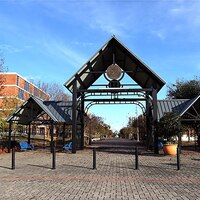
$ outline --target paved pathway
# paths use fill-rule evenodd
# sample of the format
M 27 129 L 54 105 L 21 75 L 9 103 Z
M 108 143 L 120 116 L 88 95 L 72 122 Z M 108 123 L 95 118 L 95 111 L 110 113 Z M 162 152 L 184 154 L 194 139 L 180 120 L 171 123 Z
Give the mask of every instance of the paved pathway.
M 100 148 L 97 153 L 97 170 L 92 170 L 92 150 L 88 149 L 83 151 L 78 151 L 77 154 L 65 153 L 57 153 L 56 159 L 57 159 L 55 171 L 51 169 L 51 154 L 46 151 L 38 151 L 20 152 L 16 153 L 16 170 L 10 170 L 11 160 L 11 155 L 8 154 L 0 155 L 0 199 L 4 200 L 7 199 L 23 200 L 36 199 L 40 200 L 67 199 L 72 199 L 76 200 L 80 199 L 103 200 L 110 200 L 149 199 L 164 199 L 168 200 L 185 199 L 192 199 L 190 200 L 200 199 L 200 156 L 198 153 L 186 155 L 182 155 L 182 168 L 178 172 L 176 168 L 176 157 L 162 156 L 164 155 L 155 156 L 140 149 L 142 155 L 139 156 L 139 170 L 135 170 L 135 165 L 132 147 L 133 143 L 125 141 L 110 141 L 113 151 L 116 146 L 113 154 L 109 147 L 109 142 L 102 143 L 102 141 L 93 145 L 107 147 L 107 150 Z M 129 148 L 124 147 L 128 144 Z

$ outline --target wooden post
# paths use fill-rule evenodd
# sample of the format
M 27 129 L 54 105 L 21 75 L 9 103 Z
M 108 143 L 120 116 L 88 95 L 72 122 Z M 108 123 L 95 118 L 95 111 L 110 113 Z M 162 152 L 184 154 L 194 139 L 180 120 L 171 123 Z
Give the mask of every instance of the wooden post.
M 146 142 L 147 148 L 148 150 L 152 149 L 153 145 L 153 141 L 152 128 L 151 120 L 152 116 L 151 110 L 151 106 L 149 101 L 151 100 L 149 98 L 146 94 L 146 136 L 147 134 Z
M 139 165 L 138 154 L 138 147 L 136 145 L 135 152 L 135 169 L 138 170 L 139 169 Z
M 93 169 L 96 169 L 96 148 L 93 148 Z
M 85 149 L 84 148 L 84 94 L 81 99 L 81 150 Z
M 179 153 L 181 153 L 182 137 L 182 131 L 181 126 L 181 122 L 179 122 L 179 127 L 178 140 L 178 145 Z
M 154 137 L 154 152 L 155 154 L 159 154 L 158 141 L 158 134 L 156 129 L 157 121 L 157 89 L 153 88 L 152 94 L 153 102 L 153 130 L 152 130 Z
M 9 132 L 8 145 L 8 153 L 12 152 L 11 151 L 11 140 L 12 126 L 12 121 L 10 121 L 9 124 Z
M 53 132 L 54 126 L 52 121 L 51 123 L 50 131 L 51 139 L 51 153 L 53 153 Z
M 56 150 L 55 141 L 53 141 L 52 144 L 52 169 L 56 169 Z
M 12 164 L 11 169 L 15 169 L 15 144 L 13 142 L 12 151 Z
M 177 147 L 177 170 L 180 170 L 180 149 L 181 148 Z
M 30 140 L 31 130 L 31 123 L 29 123 L 28 136 L 28 144 L 30 144 Z
M 62 139 L 62 146 L 66 145 L 65 144 L 65 130 L 66 124 L 64 122 L 63 126 Z
M 78 81 L 74 80 L 73 85 L 73 89 L 72 104 L 72 153 L 76 153 L 76 142 L 77 126 L 77 82 Z

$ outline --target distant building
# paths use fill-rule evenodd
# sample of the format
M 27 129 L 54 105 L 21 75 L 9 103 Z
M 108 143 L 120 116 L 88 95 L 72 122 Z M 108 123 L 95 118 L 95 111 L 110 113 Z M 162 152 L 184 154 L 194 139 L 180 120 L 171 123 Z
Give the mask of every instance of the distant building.
M 0 94 L 0 111 L 3 110 L 10 110 L 10 112 L 15 110 L 25 101 L 31 96 L 33 96 L 37 97 L 42 100 L 49 100 L 49 95 L 41 89 L 24 78 L 18 74 L 17 73 L 5 72 L 7 73 L 2 72 L 4 73 L 0 73 L 0 78 L 4 80 L 3 81 L 1 85 Z

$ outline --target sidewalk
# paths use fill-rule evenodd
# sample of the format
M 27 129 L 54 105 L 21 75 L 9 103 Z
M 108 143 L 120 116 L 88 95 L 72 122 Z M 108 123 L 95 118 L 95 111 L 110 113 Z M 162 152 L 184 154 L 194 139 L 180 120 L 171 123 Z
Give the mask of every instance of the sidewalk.
M 139 155 L 139 170 L 135 170 L 135 159 L 131 148 L 128 153 L 114 153 L 103 151 L 97 151 L 97 170 L 92 170 L 92 150 L 88 149 L 83 151 L 78 151 L 77 154 L 65 153 L 56 153 L 56 170 L 51 170 L 52 156 L 48 151 L 40 151 L 16 152 L 16 169 L 11 171 L 11 154 L 5 154 L 0 156 L 0 199 L 4 200 L 7 199 L 25 200 L 30 199 L 47 200 L 60 199 L 71 199 L 112 200 L 147 199 L 164 199 L 168 200 L 183 199 L 192 199 L 190 200 L 200 199 L 200 159 L 198 153 L 191 155 L 181 155 L 181 170 L 177 171 L 176 164 L 176 157 L 162 156 L 154 156 L 150 154 Z

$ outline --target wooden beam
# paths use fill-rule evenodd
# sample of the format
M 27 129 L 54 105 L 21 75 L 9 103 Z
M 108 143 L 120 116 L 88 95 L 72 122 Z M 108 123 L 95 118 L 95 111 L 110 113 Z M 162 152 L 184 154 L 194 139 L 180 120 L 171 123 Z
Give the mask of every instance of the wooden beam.
M 10 121 L 9 124 L 9 134 L 8 147 L 8 153 L 10 153 L 11 147 L 11 140 L 12 126 L 12 121 Z
M 53 147 L 54 149 L 53 144 L 53 135 L 54 125 L 52 120 L 51 124 L 50 129 L 51 143 L 51 153 L 53 153 Z
M 28 134 L 28 144 L 30 144 L 30 140 L 31 130 L 31 123 L 29 123 L 28 127 L 29 125 Z
M 152 101 L 153 105 L 153 128 L 152 130 L 154 138 L 154 153 L 157 154 L 159 153 L 158 144 L 158 134 L 156 128 L 158 118 L 157 115 L 157 90 L 155 85 L 152 92 L 153 103 Z
M 79 82 L 82 87 L 83 85 L 83 88 L 87 89 L 86 85 L 85 84 L 81 79 L 80 76 L 79 77 L 77 73 L 75 76 L 78 81 Z
M 84 95 L 82 95 L 81 102 L 81 147 L 82 151 L 84 148 L 84 106 L 85 108 L 84 103 Z
M 77 126 L 77 82 L 78 81 L 74 80 L 73 85 L 73 91 L 72 102 L 73 100 L 72 105 L 72 153 L 76 153 L 76 142 Z

